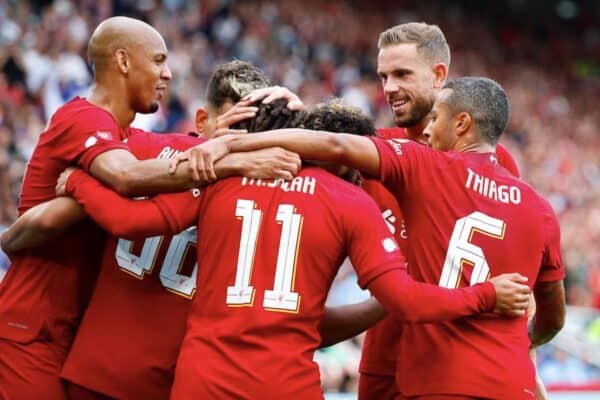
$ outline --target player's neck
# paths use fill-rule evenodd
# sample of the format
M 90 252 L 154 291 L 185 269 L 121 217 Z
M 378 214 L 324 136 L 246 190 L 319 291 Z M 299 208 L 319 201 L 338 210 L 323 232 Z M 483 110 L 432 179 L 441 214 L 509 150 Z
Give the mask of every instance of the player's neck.
M 457 142 L 455 149 L 456 151 L 465 152 L 489 153 L 495 153 L 495 146 L 489 143 L 485 142 L 464 142 L 466 143 Z
M 114 93 L 118 93 L 122 91 L 111 90 L 104 85 L 96 83 L 94 83 L 91 89 L 91 93 L 87 100 L 91 103 L 110 112 L 117 122 L 120 128 L 124 129 L 132 123 L 135 117 L 135 113 L 129 106 L 125 97 L 126 96 L 115 96 Z
M 428 122 L 428 118 L 425 118 L 418 123 L 412 126 L 408 127 L 404 127 L 407 138 L 413 141 L 423 144 L 427 144 L 427 138 L 422 134 Z

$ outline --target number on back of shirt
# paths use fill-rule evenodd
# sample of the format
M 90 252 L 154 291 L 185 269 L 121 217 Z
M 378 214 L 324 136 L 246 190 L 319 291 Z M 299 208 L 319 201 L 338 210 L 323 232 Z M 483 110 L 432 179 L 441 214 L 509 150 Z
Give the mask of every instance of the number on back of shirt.
M 303 219 L 301 215 L 295 213 L 294 205 L 282 204 L 278 207 L 275 221 L 282 224 L 273 288 L 272 290 L 265 290 L 263 300 L 263 308 L 274 311 L 298 312 L 301 298 L 299 294 L 293 291 L 295 279 L 297 256 Z M 254 200 L 237 200 L 235 216 L 242 219 L 242 225 L 235 282 L 227 288 L 226 304 L 232 307 L 247 306 L 252 306 L 254 301 L 255 289 L 251 284 L 252 273 L 254 265 L 255 251 L 260 235 L 261 221 L 263 217 L 263 212 L 257 208 Z M 272 223 L 273 221 L 264 221 L 264 223 Z
M 192 273 L 188 276 L 181 273 L 188 254 L 195 258 L 197 238 L 196 228 L 192 227 L 173 236 L 170 242 L 160 269 L 159 276 L 160 282 L 167 290 L 187 298 L 192 298 L 196 288 L 197 262 L 195 262 Z M 154 268 L 164 239 L 161 235 L 145 239 L 139 256 L 132 252 L 134 242 L 119 238 L 115 255 L 118 264 L 124 271 L 142 280 L 146 274 L 151 274 Z
M 489 216 L 480 212 L 474 212 L 469 215 L 458 220 L 455 225 L 449 244 L 441 275 L 439 282 L 439 286 L 450 288 L 457 288 L 461 282 L 462 272 L 464 264 L 470 265 L 473 269 L 469 283 L 470 286 L 486 281 L 490 275 L 490 269 L 486 258 L 481 248 L 471 243 L 472 236 L 476 232 L 501 240 L 504 238 L 506 225 L 504 221 Z

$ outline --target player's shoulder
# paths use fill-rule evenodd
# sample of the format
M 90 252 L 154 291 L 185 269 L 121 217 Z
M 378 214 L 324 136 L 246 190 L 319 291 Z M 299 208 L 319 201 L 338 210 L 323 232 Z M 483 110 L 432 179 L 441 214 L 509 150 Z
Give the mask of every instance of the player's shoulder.
M 144 146 L 150 144 L 158 146 L 170 146 L 187 148 L 199 144 L 203 143 L 205 139 L 189 135 L 178 133 L 156 133 L 134 128 L 130 128 L 129 133 L 129 137 L 127 141 L 130 147 Z
M 391 127 L 393 128 L 378 128 L 376 131 L 376 136 L 383 139 L 406 139 L 407 137 L 406 133 L 405 128 L 395 127 Z
M 106 121 L 118 126 L 117 122 L 110 112 L 89 102 L 85 98 L 75 97 L 75 98 L 61 106 L 54 114 L 51 121 L 57 123 L 62 122 L 66 120 L 71 123 L 88 124 L 96 124 L 102 121 Z
M 358 185 L 345 180 L 321 168 L 315 167 L 310 167 L 302 169 L 302 175 L 311 176 L 316 180 L 319 194 L 327 199 L 333 205 L 341 209 L 349 207 L 355 209 L 360 206 L 373 201 L 365 191 Z

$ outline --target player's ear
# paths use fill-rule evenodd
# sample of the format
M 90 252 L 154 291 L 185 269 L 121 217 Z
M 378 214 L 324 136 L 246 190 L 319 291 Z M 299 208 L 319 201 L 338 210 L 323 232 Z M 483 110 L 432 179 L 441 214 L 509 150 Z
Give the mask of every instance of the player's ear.
M 462 136 L 469 131 L 473 122 L 470 114 L 466 112 L 459 112 L 454 118 L 456 132 L 458 136 Z
M 205 132 L 204 131 L 204 124 L 208 118 L 208 114 L 206 110 L 203 108 L 198 108 L 196 112 L 195 120 L 196 128 L 197 132 L 198 132 L 203 136 Z
M 448 67 L 446 64 L 442 63 L 437 63 L 439 64 L 434 65 L 433 69 L 434 77 L 434 88 L 439 89 L 441 89 L 445 83 L 447 77 L 448 71 Z
M 118 69 L 124 74 L 128 74 L 130 66 L 130 63 L 127 51 L 124 49 L 117 49 L 115 53 Z

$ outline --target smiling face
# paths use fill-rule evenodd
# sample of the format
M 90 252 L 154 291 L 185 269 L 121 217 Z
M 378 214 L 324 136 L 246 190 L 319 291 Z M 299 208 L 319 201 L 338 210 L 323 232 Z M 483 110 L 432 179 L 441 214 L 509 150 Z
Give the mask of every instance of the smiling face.
M 377 72 L 384 90 L 384 94 L 394 113 L 396 125 L 402 127 L 410 127 L 422 121 L 429 113 L 433 105 L 436 91 L 434 87 L 435 79 L 435 74 L 433 69 L 418 52 L 416 44 L 412 43 L 403 43 L 382 47 L 379 51 Z
M 159 103 L 165 94 L 168 84 L 172 77 L 171 72 L 167 64 L 167 49 L 163 39 L 157 32 L 153 32 L 154 34 L 148 35 L 129 51 L 129 60 L 131 64 L 131 71 L 129 75 L 128 89 L 133 108 L 136 112 L 143 113 L 152 113 L 157 111 L 159 107 Z
M 452 91 L 451 89 L 443 89 L 437 96 L 430 114 L 430 119 L 423 133 L 427 139 L 429 146 L 437 150 L 446 151 L 454 149 L 456 142 L 458 138 L 456 129 L 458 116 L 453 115 L 449 107 L 445 102 Z

